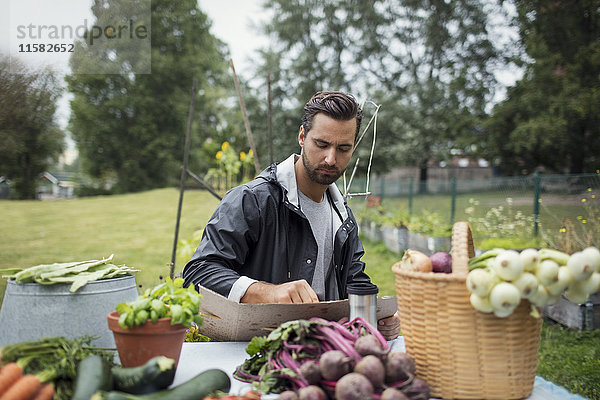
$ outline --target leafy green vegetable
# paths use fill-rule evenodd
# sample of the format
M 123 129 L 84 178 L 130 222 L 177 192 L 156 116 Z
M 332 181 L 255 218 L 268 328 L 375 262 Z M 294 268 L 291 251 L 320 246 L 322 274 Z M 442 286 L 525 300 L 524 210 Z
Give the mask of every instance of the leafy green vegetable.
M 200 327 L 203 323 L 203 319 L 200 314 L 200 303 L 202 296 L 198 293 L 193 285 L 186 288 L 183 287 L 184 280 L 180 278 L 175 279 L 174 281 L 167 277 L 165 282 L 147 290 L 141 295 L 131 302 L 124 302 L 117 305 L 116 310 L 119 315 L 119 324 L 123 329 L 132 328 L 137 325 L 141 325 L 147 322 L 149 318 L 153 323 L 160 318 L 171 318 L 171 325 L 181 324 L 189 328 L 193 323 Z
M 18 362 L 20 365 L 24 365 L 24 373 L 37 375 L 43 373 L 46 377 L 50 377 L 55 387 L 54 400 L 71 400 L 79 362 L 91 355 L 98 355 L 105 359 L 110 366 L 114 365 L 114 354 L 105 349 L 91 346 L 91 342 L 94 338 L 90 336 L 83 336 L 75 339 L 68 339 L 64 337 L 48 337 L 37 340 L 11 344 L 0 348 L 0 363 Z
M 362 319 L 358 318 L 344 324 L 317 318 L 312 318 L 308 320 L 294 320 L 282 323 L 266 337 L 253 337 L 247 346 L 246 351 L 250 357 L 237 367 L 233 375 L 236 379 L 246 382 L 252 382 L 262 391 L 266 393 L 278 393 L 289 389 L 296 390 L 309 384 L 300 372 L 300 366 L 310 360 L 316 360 L 324 352 L 330 350 L 340 350 L 347 356 L 357 361 L 363 357 L 354 349 L 354 343 L 359 337 L 369 334 L 374 335 L 386 352 L 390 349 L 382 335 Z
M 109 257 L 104 259 L 62 263 L 45 264 L 24 268 L 13 268 L 0 270 L 3 273 L 2 278 L 14 279 L 17 283 L 37 283 L 47 285 L 62 283 L 71 283 L 70 293 L 75 292 L 90 282 L 102 279 L 107 279 L 126 275 L 138 271 L 124 265 L 118 266 L 111 263 L 113 255 Z
M 261 349 L 264 348 L 267 342 L 267 338 L 263 336 L 256 336 L 251 339 L 251 340 L 247 346 L 246 351 L 250 356 L 252 356 L 260 352 Z

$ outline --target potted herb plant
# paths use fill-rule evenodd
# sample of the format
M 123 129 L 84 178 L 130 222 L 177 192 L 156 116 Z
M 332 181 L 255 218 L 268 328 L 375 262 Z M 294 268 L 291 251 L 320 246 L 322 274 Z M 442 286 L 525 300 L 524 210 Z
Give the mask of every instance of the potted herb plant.
M 201 327 L 203 320 L 200 313 L 200 304 L 201 296 L 191 284 L 188 288 L 183 287 L 183 279 L 179 278 L 172 280 L 168 277 L 165 282 L 147 290 L 134 301 L 121 303 L 116 306 L 116 310 L 108 314 L 108 327 L 113 333 L 121 364 L 125 367 L 132 367 L 142 365 L 153 357 L 161 355 L 174 359 L 177 365 L 187 329 L 194 324 Z

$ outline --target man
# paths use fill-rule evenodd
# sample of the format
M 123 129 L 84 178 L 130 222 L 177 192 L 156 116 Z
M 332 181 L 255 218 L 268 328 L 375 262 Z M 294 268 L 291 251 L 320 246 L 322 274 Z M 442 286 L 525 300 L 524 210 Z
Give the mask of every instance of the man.
M 226 194 L 205 228 L 202 240 L 193 257 L 184 268 L 183 275 L 187 285 L 191 283 L 209 288 L 235 301 L 245 303 L 304 303 L 347 298 L 347 284 L 371 281 L 364 271 L 364 264 L 360 259 L 364 253 L 358 234 L 356 220 L 335 183 L 348 166 L 362 119 L 362 111 L 352 96 L 341 92 L 318 92 L 306 103 L 298 136 L 301 153 L 268 167 L 255 180 L 232 189 Z M 388 340 L 398 336 L 400 326 L 398 315 L 379 320 L 379 330 Z

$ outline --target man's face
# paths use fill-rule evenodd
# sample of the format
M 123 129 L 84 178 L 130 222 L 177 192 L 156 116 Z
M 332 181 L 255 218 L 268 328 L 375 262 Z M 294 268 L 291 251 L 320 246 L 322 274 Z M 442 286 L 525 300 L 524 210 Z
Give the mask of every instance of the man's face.
M 301 127 L 298 139 L 302 149 L 302 161 L 305 169 L 310 179 L 317 184 L 328 185 L 336 181 L 344 172 L 352 156 L 356 129 L 356 119 L 342 121 L 336 120 L 324 114 L 320 113 L 314 116 L 312 127 L 308 133 Z

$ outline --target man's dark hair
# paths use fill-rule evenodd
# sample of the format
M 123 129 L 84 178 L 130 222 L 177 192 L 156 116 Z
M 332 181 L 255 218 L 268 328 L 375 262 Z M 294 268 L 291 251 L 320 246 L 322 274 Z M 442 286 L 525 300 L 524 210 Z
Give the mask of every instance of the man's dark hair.
M 343 92 L 335 91 L 321 91 L 314 94 L 304 107 L 304 113 L 302 117 L 302 124 L 306 135 L 312 127 L 313 119 L 316 114 L 322 113 L 336 120 L 344 121 L 356 118 L 357 125 L 355 137 L 359 133 L 362 118 L 362 110 L 352 95 Z

